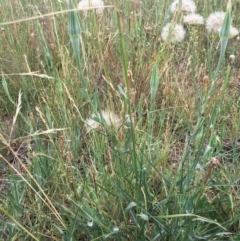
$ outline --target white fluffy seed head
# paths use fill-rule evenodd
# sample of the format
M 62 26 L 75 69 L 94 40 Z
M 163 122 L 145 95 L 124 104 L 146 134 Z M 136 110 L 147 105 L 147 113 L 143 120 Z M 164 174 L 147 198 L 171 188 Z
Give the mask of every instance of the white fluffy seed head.
M 106 110 L 100 110 L 102 111 L 95 114 L 93 114 L 87 119 L 86 119 L 85 123 L 87 131 L 87 133 L 91 131 L 92 129 L 96 129 L 101 125 L 100 122 L 105 122 L 106 126 L 111 127 L 113 127 L 117 129 L 121 126 L 121 122 L 122 122 L 120 117 L 114 113 L 110 111 Z
M 239 30 L 236 28 L 232 26 L 231 25 L 230 32 L 230 38 L 232 38 L 239 34 Z
M 206 28 L 208 32 L 216 32 L 214 33 L 218 32 L 221 27 L 222 27 L 225 15 L 225 13 L 223 12 L 215 12 L 211 14 L 210 14 L 206 21 Z
M 171 12 L 174 13 L 175 11 L 179 11 L 179 10 L 183 12 L 191 13 L 195 13 L 196 11 L 196 5 L 194 1 L 192 0 L 182 0 L 182 3 L 180 7 L 180 0 L 174 0 L 171 5 L 170 8 Z
M 204 18 L 199 14 L 193 13 L 191 13 L 183 17 L 183 22 L 188 24 L 191 25 L 203 25 L 204 23 Z
M 235 59 L 235 55 L 231 55 L 230 54 L 229 59 L 234 61 Z
M 102 14 L 104 9 L 104 2 L 101 0 L 81 0 L 78 4 L 77 8 L 86 11 L 91 7 L 95 7 L 96 9 L 96 13 L 98 14 Z
M 161 36 L 164 41 L 166 41 L 168 38 L 170 41 L 171 42 L 180 42 L 184 40 L 186 32 L 183 26 L 184 25 L 178 24 L 173 24 L 169 23 L 165 25 L 165 26 L 162 30 Z

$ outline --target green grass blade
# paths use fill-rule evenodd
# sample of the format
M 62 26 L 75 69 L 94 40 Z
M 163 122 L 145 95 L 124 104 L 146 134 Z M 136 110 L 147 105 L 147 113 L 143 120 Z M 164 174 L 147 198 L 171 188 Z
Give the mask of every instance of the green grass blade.
M 70 38 L 76 61 L 78 69 L 80 73 L 81 81 L 82 79 L 83 86 L 86 90 L 87 86 L 87 82 L 83 77 L 81 64 L 80 51 L 80 36 L 81 32 L 80 23 L 76 11 L 72 11 L 68 13 L 68 31 Z M 75 8 L 73 3 L 72 0 L 69 0 L 69 10 Z
M 230 36 L 231 20 L 232 22 L 231 15 L 231 0 L 228 1 L 227 9 L 224 20 L 220 33 L 220 45 L 221 43 L 220 51 L 220 55 L 216 72 L 214 77 L 216 77 L 213 79 L 216 79 L 218 74 L 220 70 L 221 65 L 224 59 L 225 54 L 227 45 L 228 44 L 228 40 Z
M 152 71 L 150 83 L 151 93 L 151 102 L 153 102 L 155 100 L 159 84 L 159 80 L 158 71 L 157 64 L 154 64 Z

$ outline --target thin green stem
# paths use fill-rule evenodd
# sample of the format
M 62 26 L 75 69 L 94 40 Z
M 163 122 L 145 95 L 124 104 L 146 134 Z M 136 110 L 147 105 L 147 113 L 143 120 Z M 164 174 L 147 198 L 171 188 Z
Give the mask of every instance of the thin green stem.
M 135 174 L 136 182 L 136 188 L 137 202 L 139 202 L 139 197 L 140 187 L 139 183 L 138 164 L 138 160 L 136 152 L 136 145 L 135 132 L 135 128 L 134 123 L 132 117 L 132 111 L 130 99 L 130 87 L 128 75 L 127 60 L 125 50 L 125 46 L 123 30 L 123 22 L 120 13 L 118 13 L 118 25 L 120 38 L 120 42 L 122 57 L 123 71 L 125 84 L 127 89 L 127 98 L 128 112 L 131 124 L 131 131 L 133 154 L 133 162 Z

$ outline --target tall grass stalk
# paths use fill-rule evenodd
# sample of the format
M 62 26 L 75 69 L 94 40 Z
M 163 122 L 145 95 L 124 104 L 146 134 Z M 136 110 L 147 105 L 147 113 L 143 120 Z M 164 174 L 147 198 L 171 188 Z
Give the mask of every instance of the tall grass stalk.
M 141 176 L 139 176 L 139 170 L 141 170 L 142 166 L 138 161 L 139 161 L 137 156 L 136 147 L 135 132 L 135 128 L 132 115 L 133 113 L 131 104 L 130 99 L 131 101 L 130 90 L 130 85 L 128 75 L 127 60 L 124 40 L 123 29 L 123 20 L 121 15 L 118 11 L 117 15 L 118 21 L 119 36 L 121 52 L 122 61 L 123 69 L 124 81 L 126 86 L 127 104 L 127 112 L 130 120 L 131 130 L 130 128 L 131 133 L 132 143 L 132 152 L 133 158 L 132 158 L 135 174 L 136 186 L 135 190 L 137 203 L 138 205 L 140 201 L 139 193 L 141 192 L 139 182 L 141 178 Z

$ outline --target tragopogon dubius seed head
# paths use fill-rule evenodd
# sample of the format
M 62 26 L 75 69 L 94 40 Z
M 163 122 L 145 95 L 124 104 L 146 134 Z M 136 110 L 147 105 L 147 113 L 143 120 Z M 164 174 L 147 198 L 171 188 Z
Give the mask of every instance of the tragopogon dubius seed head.
M 191 13 L 183 17 L 183 22 L 188 24 L 191 25 L 203 25 L 204 23 L 204 18 L 199 14 L 193 13 Z
M 92 7 L 96 7 L 96 13 L 98 14 L 102 14 L 104 9 L 104 2 L 101 0 L 81 0 L 78 4 L 77 8 L 80 9 L 84 10 L 85 12 L 89 9 L 88 8 Z
M 196 9 L 196 5 L 194 1 L 192 0 L 182 0 L 182 4 L 180 6 L 180 0 L 174 0 L 171 5 L 170 8 L 171 12 L 174 13 L 176 11 L 180 11 L 190 13 L 195 13 Z
M 180 42 L 184 40 L 186 32 L 183 26 L 184 25 L 178 24 L 173 24 L 169 23 L 165 25 L 165 26 L 162 30 L 161 36 L 164 41 L 166 41 L 168 38 L 170 42 Z
M 217 33 L 221 27 L 222 27 L 225 15 L 225 13 L 223 12 L 215 12 L 211 14 L 210 14 L 206 21 L 206 28 L 208 32 L 213 32 Z
M 96 129 L 100 127 L 100 123 L 103 122 L 105 122 L 106 126 L 111 127 L 113 127 L 117 129 L 120 127 L 122 122 L 120 117 L 114 113 L 108 110 L 101 110 L 101 111 L 95 114 L 93 114 L 85 121 L 87 132 L 87 133 L 91 131 L 92 129 Z

